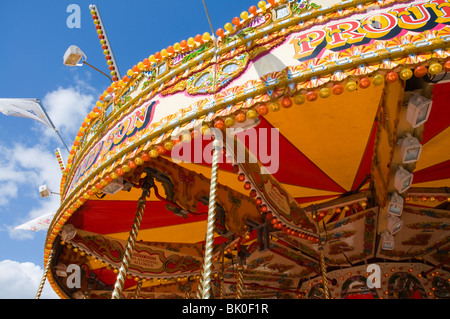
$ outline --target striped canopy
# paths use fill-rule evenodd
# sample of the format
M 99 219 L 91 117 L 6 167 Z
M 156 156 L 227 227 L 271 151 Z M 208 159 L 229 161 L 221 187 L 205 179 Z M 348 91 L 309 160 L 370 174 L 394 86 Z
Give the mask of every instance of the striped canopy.
M 132 68 L 124 78 L 113 83 L 86 118 L 74 143 L 61 186 L 62 204 L 49 229 L 44 260 L 54 266 L 78 263 L 83 271 L 81 288 L 67 286 L 67 278 L 54 270 L 47 277 L 60 297 L 111 298 L 137 212 L 142 208 L 142 217 L 121 293 L 124 298 L 195 298 L 202 289 L 203 265 L 206 255 L 212 259 L 211 278 L 212 298 L 441 298 L 447 294 L 432 288 L 443 284 L 448 294 L 449 208 L 450 150 L 450 85 L 447 81 L 449 28 L 443 1 L 412 2 L 385 0 L 375 4 L 370 1 L 349 1 L 329 7 L 305 5 L 300 1 L 280 1 L 257 11 L 216 39 L 200 38 L 187 48 L 152 55 Z M 375 264 L 390 277 L 378 289 L 369 287 L 367 264 Z M 214 205 L 214 244 L 211 252 L 205 251 L 208 212 L 211 201 Z M 212 133 L 221 143 L 218 166 L 212 164 Z M 211 173 L 217 168 L 218 179 L 211 198 Z M 150 192 L 143 209 L 137 201 L 147 188 Z M 434 282 L 425 275 L 440 268 Z M 397 282 L 409 282 L 408 291 L 399 288 Z M 51 250 L 58 257 L 49 260 Z

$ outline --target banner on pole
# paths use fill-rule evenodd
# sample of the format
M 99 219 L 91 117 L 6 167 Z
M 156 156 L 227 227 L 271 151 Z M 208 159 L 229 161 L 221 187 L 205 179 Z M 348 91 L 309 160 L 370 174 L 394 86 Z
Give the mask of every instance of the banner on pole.
M 38 121 L 50 128 L 54 129 L 53 125 L 49 120 L 37 99 L 31 99 L 9 98 L 0 98 L 0 112 L 6 115 L 10 116 L 23 117 L 33 119 Z

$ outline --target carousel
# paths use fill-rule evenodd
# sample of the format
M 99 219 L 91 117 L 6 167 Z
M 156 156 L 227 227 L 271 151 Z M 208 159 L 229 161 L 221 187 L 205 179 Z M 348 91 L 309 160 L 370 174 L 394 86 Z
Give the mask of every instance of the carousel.
M 85 118 L 72 145 L 60 185 L 61 204 L 50 225 L 45 243 L 43 283 L 46 279 L 59 297 L 66 299 L 400 299 L 450 299 L 450 104 L 450 3 L 444 0 L 418 1 L 393 0 L 301 1 L 261 1 L 233 18 L 220 29 L 199 34 L 153 53 L 129 69 L 122 78 L 108 49 L 108 41 L 96 6 L 89 7 L 113 80 Z

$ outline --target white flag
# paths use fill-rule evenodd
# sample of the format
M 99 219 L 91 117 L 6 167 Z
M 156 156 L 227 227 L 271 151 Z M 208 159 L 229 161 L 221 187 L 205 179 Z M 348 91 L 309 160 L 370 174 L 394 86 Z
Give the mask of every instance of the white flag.
M 6 115 L 29 118 L 36 120 L 53 129 L 54 128 L 52 124 L 49 120 L 37 99 L 30 99 L 8 98 L 0 98 L 0 112 Z
M 12 230 L 28 230 L 36 232 L 37 231 L 46 230 L 48 229 L 53 218 L 56 212 L 52 212 L 54 213 L 49 213 L 36 218 L 16 227 Z

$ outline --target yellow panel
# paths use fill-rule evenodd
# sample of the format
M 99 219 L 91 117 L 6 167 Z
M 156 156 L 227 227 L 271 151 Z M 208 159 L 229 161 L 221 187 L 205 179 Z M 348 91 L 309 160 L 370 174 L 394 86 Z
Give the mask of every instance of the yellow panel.
M 450 127 L 440 133 L 423 145 L 421 154 L 416 166 L 415 171 L 417 171 L 440 163 L 449 159 L 450 149 Z
M 132 201 L 136 201 L 140 198 L 142 194 L 142 190 L 134 187 L 133 186 L 129 192 L 125 191 L 120 191 L 117 193 L 113 195 L 109 195 L 105 196 L 105 200 L 111 200 L 128 201 L 126 200 Z M 160 195 L 165 198 L 165 191 L 161 183 L 155 181 L 155 184 L 158 190 L 159 195 Z M 153 189 L 152 189 L 150 193 L 150 197 L 146 200 L 155 201 L 159 201 L 159 200 L 155 195 Z
M 363 155 L 371 132 L 382 93 L 383 86 L 372 86 L 366 89 L 360 89 L 356 92 L 345 92 L 339 96 L 333 96 L 324 99 L 320 98 L 313 102 L 307 102 L 302 105 L 295 105 L 288 109 L 283 109 L 278 112 L 271 112 L 265 116 L 268 121 L 283 134 L 286 138 L 330 177 L 346 190 L 350 190 Z
M 187 224 L 176 225 L 164 227 L 149 229 L 143 229 L 139 231 L 137 240 L 160 242 L 189 243 L 195 243 L 200 242 L 205 240 L 206 228 L 207 221 L 200 221 Z M 104 235 L 111 237 L 124 240 L 128 240 L 129 232 L 121 232 L 119 233 L 108 234 Z

